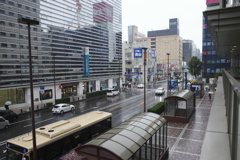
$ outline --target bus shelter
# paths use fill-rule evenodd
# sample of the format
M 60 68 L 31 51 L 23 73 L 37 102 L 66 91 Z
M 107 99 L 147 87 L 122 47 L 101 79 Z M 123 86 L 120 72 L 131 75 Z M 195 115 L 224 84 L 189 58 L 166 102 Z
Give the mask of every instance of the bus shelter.
M 200 82 L 196 81 L 197 82 L 193 82 L 190 86 L 190 90 L 195 93 L 196 98 L 202 98 L 203 97 L 205 92 L 204 91 L 204 82 Z
M 153 159 L 164 160 L 168 158 L 168 154 L 169 150 L 167 146 L 167 123 L 166 119 L 159 115 L 154 113 L 149 112 L 139 114 L 117 126 L 84 145 L 79 147 L 74 150 L 80 156 L 84 157 L 84 160 L 97 160 L 101 159 L 108 160 L 132 160 Z
M 165 104 L 164 117 L 165 119 L 166 117 L 167 121 L 176 122 L 182 122 L 186 123 L 189 122 L 190 119 L 195 111 L 195 107 L 196 103 L 195 93 L 189 90 L 182 90 L 176 93 L 171 96 L 165 98 L 164 100 Z

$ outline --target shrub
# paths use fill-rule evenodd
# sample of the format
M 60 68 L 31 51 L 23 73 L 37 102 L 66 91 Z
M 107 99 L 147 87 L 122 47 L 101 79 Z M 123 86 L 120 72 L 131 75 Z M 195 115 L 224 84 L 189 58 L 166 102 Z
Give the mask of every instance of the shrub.
M 68 97 L 64 97 L 66 98 L 56 99 L 56 104 L 63 103 L 70 103 L 70 98 Z
M 53 103 L 51 102 L 47 103 L 46 104 L 47 107 L 52 107 L 53 105 Z
M 86 98 L 91 98 L 103 95 L 106 95 L 106 91 L 108 90 L 99 90 L 101 91 L 97 91 L 89 93 L 86 94 Z
M 148 109 L 148 112 L 152 112 L 158 114 L 160 114 L 164 111 L 165 107 L 164 108 L 165 104 L 164 102 L 159 102 L 159 103 L 152 107 Z

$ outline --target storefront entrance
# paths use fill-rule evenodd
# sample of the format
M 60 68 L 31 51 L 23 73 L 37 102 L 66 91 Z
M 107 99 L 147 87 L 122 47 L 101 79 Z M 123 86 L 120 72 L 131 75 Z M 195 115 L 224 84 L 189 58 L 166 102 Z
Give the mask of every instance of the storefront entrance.
M 64 84 L 60 85 L 60 87 L 62 90 L 61 89 L 62 94 L 62 98 L 66 97 L 70 97 L 77 96 L 77 87 L 78 83 L 73 83 L 71 84 Z

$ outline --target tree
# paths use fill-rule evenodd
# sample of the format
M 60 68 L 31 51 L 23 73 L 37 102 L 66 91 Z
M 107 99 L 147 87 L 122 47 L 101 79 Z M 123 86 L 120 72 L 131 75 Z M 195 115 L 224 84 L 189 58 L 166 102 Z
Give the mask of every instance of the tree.
M 188 63 L 188 69 L 190 74 L 195 77 L 196 80 L 197 76 L 201 75 L 202 67 L 202 62 L 195 56 L 193 56 Z

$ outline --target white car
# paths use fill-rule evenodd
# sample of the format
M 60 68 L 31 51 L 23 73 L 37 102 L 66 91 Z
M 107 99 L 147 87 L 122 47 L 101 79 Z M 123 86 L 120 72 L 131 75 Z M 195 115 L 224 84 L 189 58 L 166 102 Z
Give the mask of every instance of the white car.
M 136 87 L 139 88 L 144 88 L 144 84 L 140 84 Z
M 71 104 L 62 103 L 60 104 L 55 104 L 57 105 L 53 106 L 52 113 L 61 113 L 61 114 L 65 112 L 72 111 L 75 109 L 75 106 Z
M 107 96 L 114 96 L 119 94 L 119 91 L 117 89 L 111 88 L 107 90 Z
M 163 95 L 165 93 L 165 89 L 162 87 L 160 87 L 156 89 L 155 92 L 156 95 Z
M 8 129 L 10 125 L 9 121 L 5 119 L 1 116 L 0 117 L 0 129 Z

